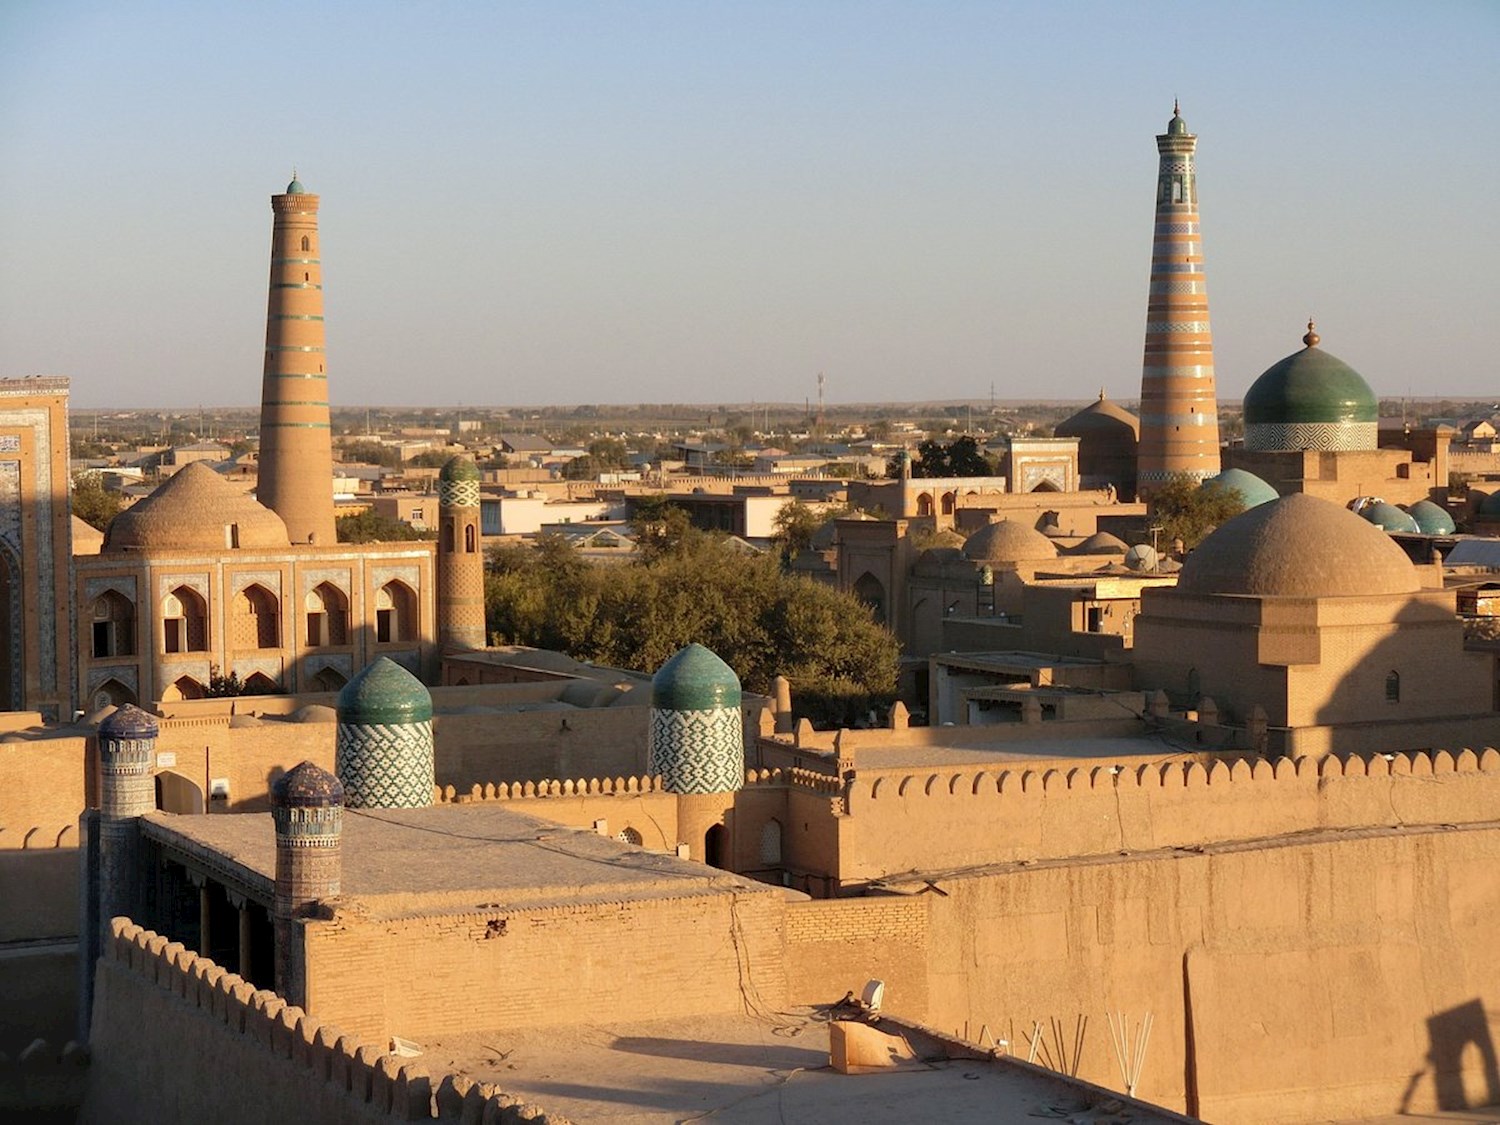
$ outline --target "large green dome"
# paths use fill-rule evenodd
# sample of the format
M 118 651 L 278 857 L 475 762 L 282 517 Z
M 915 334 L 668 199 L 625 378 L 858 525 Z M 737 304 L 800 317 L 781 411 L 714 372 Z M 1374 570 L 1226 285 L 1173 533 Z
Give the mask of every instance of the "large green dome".
M 1255 382 L 1244 397 L 1245 448 L 1255 450 L 1369 450 L 1377 447 L 1378 397 L 1354 368 L 1316 346 L 1320 341 L 1310 321 L 1304 349 L 1271 366 Z

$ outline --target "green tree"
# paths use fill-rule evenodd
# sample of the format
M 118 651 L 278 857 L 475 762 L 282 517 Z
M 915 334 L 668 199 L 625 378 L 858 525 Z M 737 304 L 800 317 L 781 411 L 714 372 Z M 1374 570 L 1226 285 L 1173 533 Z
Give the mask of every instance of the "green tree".
M 648 561 L 677 552 L 691 538 L 704 534 L 692 526 L 690 517 L 686 510 L 674 504 L 663 494 L 637 497 L 630 521 L 631 529 L 641 556 Z
M 897 646 L 891 634 L 873 621 L 867 608 L 852 596 L 782 571 L 775 556 L 742 554 L 724 537 L 697 532 L 680 540 L 674 549 L 622 564 L 590 564 L 565 543 L 541 543 L 536 550 L 506 549 L 492 554 L 486 584 L 487 624 L 495 640 L 558 649 L 578 658 L 649 672 L 690 641 L 706 644 L 734 668 L 748 691 L 768 694 L 778 673 L 792 680 L 796 712 L 824 723 L 848 723 L 894 698 Z
M 789 561 L 798 553 L 810 547 L 813 535 L 829 517 L 820 515 L 801 501 L 791 499 L 782 505 L 773 520 L 774 533 L 773 542 L 780 548 L 784 560 Z
M 393 542 L 431 539 L 435 538 L 435 531 L 421 531 L 401 520 L 377 514 L 372 508 L 359 513 L 336 517 L 336 535 L 339 542 L 354 543 L 381 542 Z
M 371 464 L 392 468 L 399 467 L 401 463 L 399 449 L 393 446 L 387 446 L 377 441 L 363 440 L 346 443 L 342 446 L 340 452 L 341 459 L 347 463 Z
M 1160 526 L 1164 544 L 1180 538 L 1188 549 L 1193 549 L 1211 530 L 1246 509 L 1244 500 L 1238 490 L 1222 487 L 1202 488 L 1196 479 L 1185 473 L 1175 474 L 1149 497 L 1148 514 L 1151 521 Z
M 104 489 L 99 473 L 84 471 L 74 475 L 72 479 L 72 497 L 71 502 L 72 514 L 102 532 L 123 506 L 123 497 L 118 493 Z
M 407 467 L 428 468 L 441 468 L 450 460 L 453 454 L 442 450 L 429 450 L 416 454 L 405 462 Z

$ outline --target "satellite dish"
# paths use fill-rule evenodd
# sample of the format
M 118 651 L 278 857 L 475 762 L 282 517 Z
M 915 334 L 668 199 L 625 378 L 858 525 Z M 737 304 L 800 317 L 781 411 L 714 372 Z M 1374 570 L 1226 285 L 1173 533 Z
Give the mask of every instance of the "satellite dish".
M 872 1013 L 879 1012 L 883 1001 L 883 995 L 885 986 L 882 980 L 872 979 L 866 983 L 861 994 L 861 1003 L 866 1010 Z

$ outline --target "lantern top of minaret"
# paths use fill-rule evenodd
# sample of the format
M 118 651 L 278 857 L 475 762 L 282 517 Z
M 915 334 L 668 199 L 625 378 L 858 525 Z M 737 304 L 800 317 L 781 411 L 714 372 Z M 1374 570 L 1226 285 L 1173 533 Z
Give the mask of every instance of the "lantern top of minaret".
M 306 190 L 298 177 L 295 167 L 293 173 L 293 177 L 286 189 L 285 194 L 306 194 Z
M 1167 132 L 1170 135 L 1188 135 L 1188 129 L 1185 121 L 1180 115 L 1179 105 L 1178 101 L 1174 99 L 1173 115 L 1168 125 Z

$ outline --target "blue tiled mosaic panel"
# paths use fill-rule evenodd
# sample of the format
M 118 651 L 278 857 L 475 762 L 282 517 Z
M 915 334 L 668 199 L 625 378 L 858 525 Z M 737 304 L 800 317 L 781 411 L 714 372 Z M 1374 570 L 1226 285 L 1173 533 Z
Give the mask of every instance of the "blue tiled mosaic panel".
M 740 709 L 719 708 L 710 710 L 682 711 L 652 709 L 650 724 L 650 772 L 661 777 L 663 788 L 668 792 L 690 794 L 732 792 L 742 787 L 744 778 L 743 728 Z
M 368 724 L 338 723 L 336 743 L 336 773 L 344 787 L 346 808 L 418 808 L 432 805 L 435 771 L 431 721 L 422 721 L 405 724 Z

